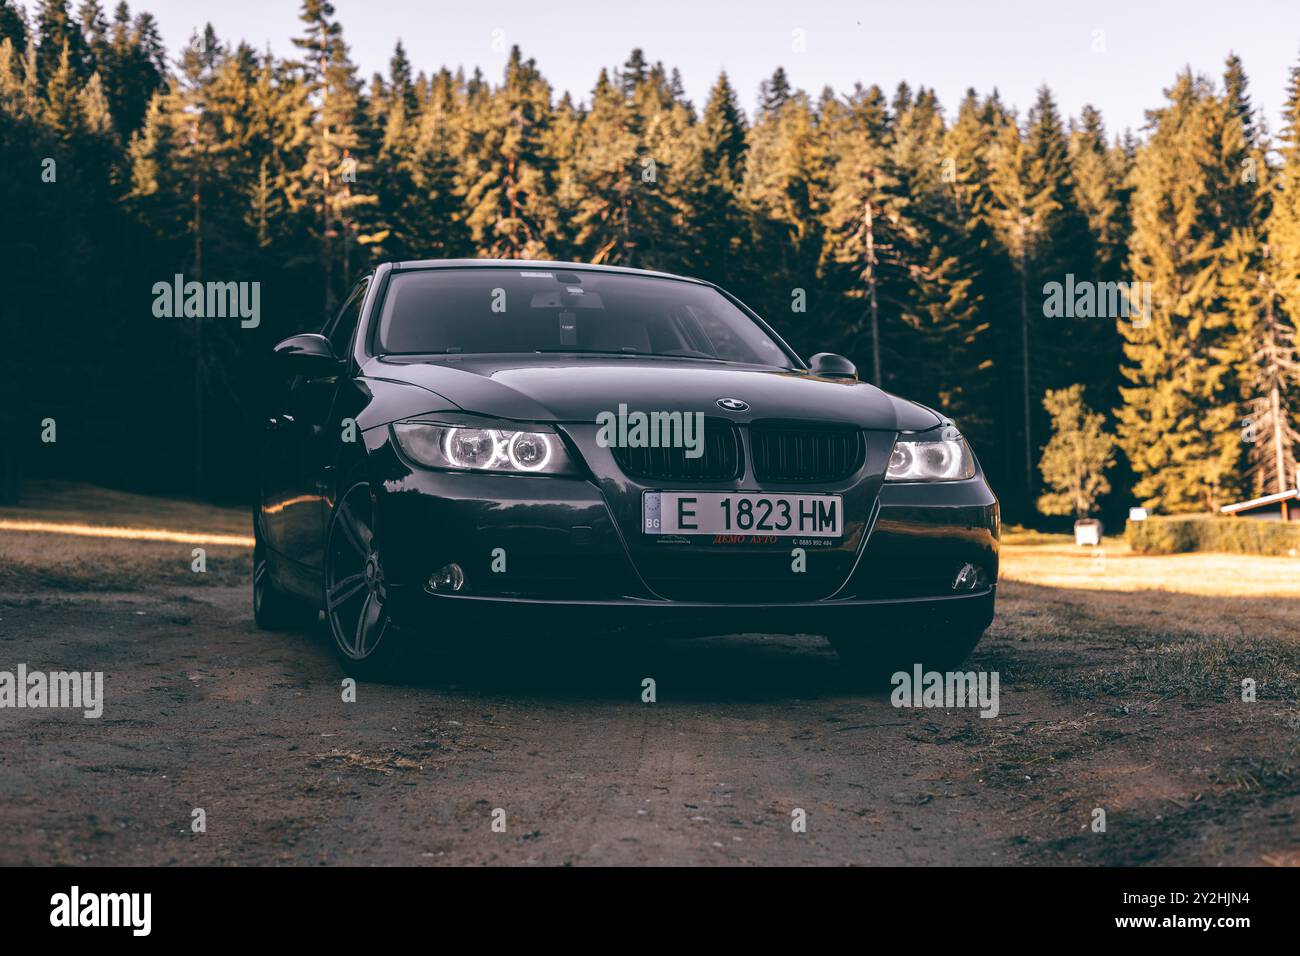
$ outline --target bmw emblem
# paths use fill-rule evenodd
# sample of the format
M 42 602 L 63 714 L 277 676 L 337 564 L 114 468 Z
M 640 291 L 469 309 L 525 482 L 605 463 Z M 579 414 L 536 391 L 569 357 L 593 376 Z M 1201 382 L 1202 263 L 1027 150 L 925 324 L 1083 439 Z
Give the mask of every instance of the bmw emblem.
M 716 404 L 722 408 L 731 411 L 742 411 L 747 410 L 750 406 L 745 402 L 741 400 L 732 398 L 723 398 L 717 400 Z

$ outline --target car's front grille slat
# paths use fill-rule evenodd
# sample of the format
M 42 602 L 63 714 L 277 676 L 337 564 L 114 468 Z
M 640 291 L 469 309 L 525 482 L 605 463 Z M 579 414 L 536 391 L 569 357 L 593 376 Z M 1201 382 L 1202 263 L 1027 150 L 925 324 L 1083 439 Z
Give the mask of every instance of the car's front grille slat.
M 750 443 L 754 478 L 761 482 L 794 483 L 823 483 L 843 480 L 858 471 L 865 459 L 865 442 L 861 431 L 851 427 L 830 425 L 823 423 L 759 422 L 750 427 Z M 631 478 L 647 481 L 733 481 L 742 474 L 741 447 L 735 425 L 725 419 L 705 419 L 703 434 L 704 454 L 697 458 L 689 458 L 682 447 L 617 447 L 610 449 L 620 468 Z
M 618 446 L 611 448 L 612 455 L 624 473 L 637 480 L 662 481 L 732 481 L 739 477 L 741 469 L 740 446 L 735 426 L 731 422 L 721 419 L 705 418 L 702 432 L 703 454 L 696 458 L 687 457 L 685 447 L 634 447 Z
M 865 453 L 865 442 L 859 429 L 812 424 L 759 422 L 751 428 L 750 434 L 755 476 L 759 481 L 801 483 L 838 481 L 851 476 L 862 466 Z

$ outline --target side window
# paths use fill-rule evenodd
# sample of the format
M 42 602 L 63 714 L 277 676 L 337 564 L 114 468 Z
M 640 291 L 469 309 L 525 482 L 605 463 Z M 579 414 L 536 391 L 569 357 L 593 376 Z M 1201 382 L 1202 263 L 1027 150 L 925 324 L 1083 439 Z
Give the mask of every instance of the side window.
M 334 321 L 327 334 L 336 355 L 342 357 L 346 356 L 358 323 L 367 288 L 369 284 L 369 278 L 359 284 L 347 301 Z

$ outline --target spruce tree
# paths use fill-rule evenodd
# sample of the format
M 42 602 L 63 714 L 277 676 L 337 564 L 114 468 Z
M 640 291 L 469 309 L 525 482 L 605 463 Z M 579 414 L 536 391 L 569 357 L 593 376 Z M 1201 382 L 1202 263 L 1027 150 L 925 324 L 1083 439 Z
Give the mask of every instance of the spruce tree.
M 969 297 L 975 308 L 966 349 L 962 356 L 965 371 L 949 381 L 959 381 L 963 393 L 956 412 L 961 427 L 981 449 L 981 463 L 992 478 L 1008 511 L 1018 513 L 1028 504 L 1010 493 L 1015 481 L 1017 417 L 1002 397 L 1015 377 L 1014 351 L 1006 346 L 1005 328 L 1018 305 L 1018 297 L 1010 293 L 1018 285 L 1005 252 L 992 227 L 990 212 L 993 200 L 989 179 L 990 151 L 1005 120 L 995 100 L 982 101 L 973 88 L 964 95 L 956 117 L 944 136 L 940 158 L 940 189 L 947 201 L 950 219 L 955 229 L 958 262 L 972 274 Z
M 1300 323 L 1300 65 L 1290 71 L 1279 149 L 1282 159 L 1265 228 L 1268 253 L 1260 279 L 1264 307 L 1251 337 L 1247 386 L 1253 420 L 1255 442 L 1248 447 L 1254 490 L 1266 493 L 1300 486 L 1297 463 L 1300 458 L 1300 336 L 1296 333 Z
M 1240 170 L 1224 165 L 1225 148 L 1232 153 L 1234 134 L 1223 103 L 1207 80 L 1183 72 L 1166 95 L 1168 103 L 1151 114 L 1151 137 L 1138 153 L 1134 169 L 1133 230 L 1130 246 L 1130 273 L 1136 281 L 1150 283 L 1151 314 L 1119 319 L 1118 327 L 1125 341 L 1123 404 L 1117 411 L 1119 441 L 1139 478 L 1133 491 L 1147 506 L 1170 512 L 1215 508 L 1235 480 L 1241 449 L 1229 351 L 1237 337 L 1237 326 L 1225 302 L 1224 253 L 1233 226 L 1221 216 L 1235 194 Z
M 49 82 L 59 69 L 63 59 L 63 49 L 67 48 L 67 67 L 78 82 L 88 79 L 91 69 L 88 47 L 79 26 L 74 20 L 68 9 L 67 0 L 40 0 L 35 25 L 37 41 L 37 64 L 38 74 L 43 82 Z
M 304 25 L 304 35 L 292 41 L 303 52 L 298 68 L 315 113 L 311 127 L 311 145 L 301 172 L 301 193 L 312 210 L 323 275 L 323 305 L 326 316 L 332 313 L 354 277 L 353 273 L 361 261 L 356 247 L 371 242 L 366 215 L 376 198 L 369 188 L 371 167 L 362 151 L 365 117 L 360 85 L 332 5 L 326 0 L 304 0 L 299 18 Z
M 1077 331 L 1058 318 L 1050 329 L 1036 330 L 1043 312 L 1043 287 L 1050 281 L 1064 282 L 1068 273 L 1078 270 L 1083 252 L 1086 223 L 1075 202 L 1064 129 L 1049 89 L 1042 88 L 1028 116 L 1023 136 L 1012 118 L 1001 120 L 988 153 L 990 197 L 988 220 L 1004 249 L 1015 276 L 1015 327 L 1003 327 L 1001 337 L 1010 352 L 1018 355 L 1018 390 L 1024 491 L 1031 496 L 1034 489 L 1033 463 L 1038 417 L 1036 410 L 1042 389 L 1069 375 L 1070 343 Z
M 1127 172 L 1124 154 L 1107 144 L 1105 127 L 1100 113 L 1090 105 L 1085 105 L 1077 123 L 1072 123 L 1069 139 L 1069 156 L 1076 203 L 1087 219 L 1091 249 L 1092 273 L 1103 279 L 1116 279 L 1121 275 L 1126 257 L 1127 217 L 1127 190 L 1124 180 Z
M 741 290 L 747 285 L 749 257 L 741 255 L 747 231 L 740 197 L 746 166 L 747 124 L 727 75 L 723 71 L 713 86 L 696 130 L 699 147 L 695 165 L 691 172 L 694 183 L 691 193 L 691 227 L 696 235 L 696 272 L 703 277 Z
M 831 286 L 847 298 L 856 314 L 848 319 L 846 333 L 851 352 L 865 352 L 868 380 L 883 386 L 883 345 L 885 316 L 897 316 L 906 292 L 907 207 L 909 203 L 891 153 L 891 128 L 883 93 L 875 86 L 868 89 L 858 87 L 849 99 L 846 110 L 838 115 L 829 134 L 833 156 L 825 221 L 826 234 L 825 265 Z
M 903 190 L 909 197 L 904 255 L 908 285 L 900 304 L 901 333 L 896 347 L 890 350 L 890 366 L 905 370 L 906 391 L 926 403 L 944 409 L 976 442 L 986 437 L 992 420 L 983 405 L 990 393 L 991 378 L 987 363 L 991 347 L 988 323 L 983 316 L 979 238 L 968 232 L 966 219 L 946 181 L 955 171 L 943 161 L 947 138 L 941 109 L 933 90 L 921 87 L 893 121 L 892 158 Z
M 23 9 L 13 0 L 0 0 L 0 43 L 7 39 L 11 42 L 15 55 L 21 55 L 27 44 L 27 24 Z
M 463 175 L 467 224 L 481 255 L 505 258 L 547 258 L 549 240 L 556 232 L 553 197 L 553 165 L 544 148 L 551 111 L 550 90 L 532 59 L 525 60 L 517 46 L 511 50 L 502 87 L 492 92 L 477 74 L 468 84 Z
M 430 120 L 430 135 L 424 133 L 425 127 L 408 77 L 403 78 L 401 60 L 395 55 L 391 77 L 391 100 L 376 163 L 375 257 L 383 259 L 453 258 L 467 254 L 468 237 L 461 217 L 460 198 L 456 184 L 456 163 L 445 136 L 441 135 L 443 120 Z M 430 104 L 425 109 L 435 111 L 443 107 Z
M 1115 464 L 1115 439 L 1105 428 L 1105 417 L 1087 407 L 1082 384 L 1063 389 L 1046 391 L 1043 404 L 1051 419 L 1051 437 L 1043 451 L 1039 465 L 1045 484 L 1052 490 L 1038 499 L 1038 509 L 1045 515 L 1073 515 L 1076 519 L 1091 516 L 1100 496 L 1109 493 L 1111 487 L 1105 472 Z
M 826 164 L 826 140 L 819 127 L 816 113 L 805 92 L 793 92 L 779 109 L 762 110 L 751 132 L 744 195 L 756 248 L 761 250 L 766 267 L 755 283 L 754 304 L 797 349 L 820 351 L 830 330 L 819 326 L 826 309 L 834 306 L 834 293 L 828 293 L 817 275 L 824 247 L 823 216 L 827 199 Z
M 768 116 L 778 113 L 791 98 L 792 92 L 786 72 L 782 67 L 778 66 L 770 78 L 763 81 L 760 85 L 760 101 L 759 108 L 760 116 Z
M 646 102 L 637 97 L 638 90 L 648 82 L 648 74 L 643 73 L 639 86 L 615 85 L 602 70 L 593 94 L 591 108 L 582 119 L 577 148 L 564 174 L 572 204 L 573 245 L 580 258 L 592 262 L 667 268 L 677 232 L 674 223 L 674 209 L 665 197 L 662 185 L 671 172 L 664 157 L 655 158 L 645 145 L 647 118 L 639 115 L 639 106 Z

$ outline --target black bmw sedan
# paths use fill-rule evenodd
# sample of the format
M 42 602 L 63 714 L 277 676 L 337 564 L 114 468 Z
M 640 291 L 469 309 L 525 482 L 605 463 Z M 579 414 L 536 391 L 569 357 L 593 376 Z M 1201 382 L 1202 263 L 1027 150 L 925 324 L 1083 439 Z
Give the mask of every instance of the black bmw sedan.
M 806 363 L 742 302 L 707 282 L 639 270 L 554 262 L 447 260 L 382 264 L 357 284 L 339 314 L 322 330 L 286 338 L 274 351 L 284 381 L 263 435 L 253 590 L 255 620 L 264 629 L 305 625 L 323 610 L 343 667 L 360 677 L 389 674 L 407 651 L 427 642 L 650 629 L 668 634 L 801 633 L 827 636 L 850 667 L 951 666 L 965 657 L 992 619 L 998 566 L 999 509 L 974 454 L 951 420 L 861 381 L 847 358 L 823 352 Z

